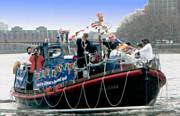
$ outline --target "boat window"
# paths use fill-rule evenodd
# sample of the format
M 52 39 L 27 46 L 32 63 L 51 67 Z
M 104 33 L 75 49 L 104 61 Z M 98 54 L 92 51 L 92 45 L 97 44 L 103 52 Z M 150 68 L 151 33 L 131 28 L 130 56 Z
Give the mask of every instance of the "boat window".
M 62 53 L 60 48 L 51 48 L 49 49 L 48 50 L 48 54 L 49 58 L 55 58 L 60 56 L 61 54 Z

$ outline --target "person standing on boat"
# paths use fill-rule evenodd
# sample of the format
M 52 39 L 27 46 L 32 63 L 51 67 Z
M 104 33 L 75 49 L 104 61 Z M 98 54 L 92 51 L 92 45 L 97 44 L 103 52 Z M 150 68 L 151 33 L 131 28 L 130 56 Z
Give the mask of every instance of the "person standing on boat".
M 117 38 L 115 34 L 111 33 L 113 34 L 111 34 L 108 36 L 108 40 L 104 39 L 103 40 L 103 45 L 104 45 L 108 48 L 107 55 L 108 59 L 112 50 L 116 49 L 119 44 L 124 43 L 119 39 Z
M 137 48 L 134 52 L 134 54 L 133 54 L 135 59 L 140 59 L 140 54 L 139 50 L 143 48 L 143 44 L 142 43 L 138 43 L 140 44 L 137 44 Z
M 34 49 L 34 53 L 35 54 L 31 55 L 30 59 L 31 65 L 31 72 L 34 72 L 34 70 L 38 71 L 42 70 L 43 64 L 44 59 L 42 55 L 40 55 L 40 53 L 38 49 L 36 49 L 38 48 Z
M 153 52 L 152 46 L 149 40 L 148 39 L 144 39 L 142 40 L 143 46 L 143 47 L 139 50 L 140 56 L 144 63 L 146 63 L 150 62 L 153 58 L 154 57 Z
M 89 62 L 88 53 L 89 52 L 91 48 L 90 41 L 88 39 L 88 34 L 86 33 L 84 33 L 82 37 L 83 38 L 78 38 L 76 42 L 77 48 L 77 54 L 78 58 L 77 63 L 78 68 L 82 68 L 85 67 L 88 62 Z M 83 72 L 81 71 L 79 72 L 78 73 L 78 79 L 83 78 Z
M 26 68 L 27 65 L 27 68 L 30 67 L 31 63 L 29 60 L 32 54 L 32 49 L 33 51 L 32 47 L 27 47 L 26 51 L 28 51 L 21 56 L 19 56 L 13 67 L 13 74 L 16 74 L 17 69 L 19 66 L 21 70 L 22 69 Z
M 28 73 L 27 81 L 30 81 L 28 82 L 32 81 L 31 77 L 29 77 L 29 73 L 31 76 L 30 71 L 31 64 L 30 59 L 30 58 L 32 54 L 32 49 L 33 51 L 32 47 L 27 47 L 26 51 L 27 49 L 27 52 L 23 54 L 23 55 L 19 57 L 17 62 L 15 64 L 13 68 L 13 73 L 15 74 L 17 69 L 16 65 L 17 65 L 19 61 L 20 66 L 20 69 L 24 69 L 23 70 L 27 69 Z M 31 88 L 29 84 L 27 82 L 26 89 L 29 90 Z
M 40 55 L 39 51 L 36 47 L 36 49 L 34 49 L 34 54 L 32 54 L 29 60 L 31 63 L 31 68 L 29 72 L 28 73 L 28 82 L 26 88 L 28 90 L 33 90 L 33 74 L 35 70 L 38 71 L 40 71 L 42 69 L 43 65 L 43 63 L 44 59 L 42 55 Z
M 29 60 L 32 54 L 33 49 L 31 48 L 33 47 L 27 47 L 26 51 L 28 52 L 24 53 L 21 57 L 20 56 L 18 60 L 20 61 L 22 65 L 27 65 L 27 66 L 31 65 L 31 62 Z

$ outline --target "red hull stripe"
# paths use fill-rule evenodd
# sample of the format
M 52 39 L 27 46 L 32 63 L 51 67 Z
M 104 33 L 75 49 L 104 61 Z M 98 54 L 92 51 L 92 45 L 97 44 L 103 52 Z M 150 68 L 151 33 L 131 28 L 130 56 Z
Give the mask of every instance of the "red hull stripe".
M 156 77 L 160 79 L 161 80 L 161 84 L 162 86 L 166 83 L 166 79 L 165 75 L 161 72 L 157 70 L 150 69 L 149 72 L 149 74 L 153 76 L 154 77 Z
M 102 81 L 103 78 L 105 82 L 107 81 L 111 81 L 112 79 L 123 78 L 127 78 L 127 73 L 129 78 L 130 76 L 131 78 L 136 77 L 143 74 L 142 69 L 137 69 L 139 70 L 128 71 L 130 72 L 124 72 L 116 74 L 106 76 L 102 78 L 98 78 L 90 80 L 80 83 L 67 87 L 58 89 L 58 90 L 53 91 L 44 93 L 37 94 L 31 95 L 33 94 L 23 94 L 12 91 L 12 95 L 16 97 L 18 97 L 22 99 L 27 99 L 31 100 L 41 98 L 45 96 L 49 96 L 62 93 L 64 88 L 64 90 L 66 93 L 72 92 L 78 90 L 80 90 L 82 86 L 83 83 L 85 87 L 87 87 L 91 86 L 95 84 L 100 84 Z M 163 73 L 159 71 L 151 69 L 150 68 L 149 74 L 160 79 L 161 80 L 161 84 L 164 85 L 166 83 L 166 79 Z

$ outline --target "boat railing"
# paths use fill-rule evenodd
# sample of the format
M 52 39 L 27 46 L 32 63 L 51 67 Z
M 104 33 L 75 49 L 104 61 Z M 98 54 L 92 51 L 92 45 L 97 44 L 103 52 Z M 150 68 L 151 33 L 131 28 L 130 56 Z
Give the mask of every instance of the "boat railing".
M 146 67 L 150 68 L 159 69 L 159 59 L 156 55 L 151 61 L 145 63 L 141 60 L 127 61 L 121 58 L 123 57 L 108 58 L 100 59 L 99 62 L 91 62 L 89 59 L 85 66 L 81 68 L 78 68 L 77 64 L 77 60 L 86 57 L 83 57 L 76 59 L 73 63 L 59 64 L 53 68 L 45 68 L 39 71 L 34 71 L 33 74 L 33 78 L 32 82 L 28 82 L 28 66 L 26 66 L 22 69 L 19 68 L 16 73 L 16 75 L 14 87 L 21 88 L 26 88 L 26 84 L 31 83 L 33 83 L 34 89 L 38 89 L 43 90 L 49 87 L 49 86 L 54 87 L 59 84 L 62 86 L 65 86 L 69 84 L 67 83 L 76 83 L 78 79 L 77 74 L 79 72 L 83 72 L 84 81 L 93 78 L 99 78 L 104 76 L 107 75 L 115 73 L 119 73 L 136 69 Z M 87 56 L 92 58 L 92 55 Z
M 158 55 L 154 55 L 154 58 L 151 60 L 143 61 L 142 59 L 128 60 L 127 61 L 122 58 L 121 56 L 119 57 L 110 58 L 106 58 L 95 63 L 90 61 L 91 60 L 88 60 L 88 62 L 84 67 L 80 68 L 78 68 L 77 64 L 77 60 L 79 59 L 86 58 L 84 57 L 79 58 L 75 61 L 74 66 L 75 64 L 75 71 L 79 72 L 82 71 L 90 69 L 90 67 L 95 67 L 102 66 L 100 65 L 106 66 L 105 71 L 106 72 L 108 72 L 110 69 L 113 73 L 114 70 L 119 70 L 119 72 L 122 72 L 131 70 L 140 68 L 145 67 L 156 69 L 160 70 L 160 63 Z M 88 55 L 89 58 L 88 59 L 91 59 L 92 55 Z M 90 72 L 89 70 L 88 72 Z

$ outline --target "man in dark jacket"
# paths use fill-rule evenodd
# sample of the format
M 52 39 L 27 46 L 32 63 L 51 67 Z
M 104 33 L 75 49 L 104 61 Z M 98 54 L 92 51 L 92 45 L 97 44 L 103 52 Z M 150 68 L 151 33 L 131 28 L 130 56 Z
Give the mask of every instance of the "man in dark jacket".
M 116 49 L 119 44 L 124 43 L 122 41 L 117 38 L 116 38 L 115 34 L 111 34 L 108 36 L 108 40 L 103 40 L 103 45 L 105 45 L 108 49 L 108 54 L 107 55 L 109 59 L 110 52 L 114 49 Z
M 89 59 L 87 54 L 90 52 L 91 48 L 90 41 L 88 39 L 88 34 L 86 33 L 84 33 L 82 37 L 82 38 L 77 39 L 76 43 L 77 47 L 77 54 L 78 58 L 77 62 L 78 68 L 82 68 L 86 66 L 87 63 L 88 65 Z M 83 72 L 81 71 L 79 72 L 78 73 L 78 78 L 83 78 Z

